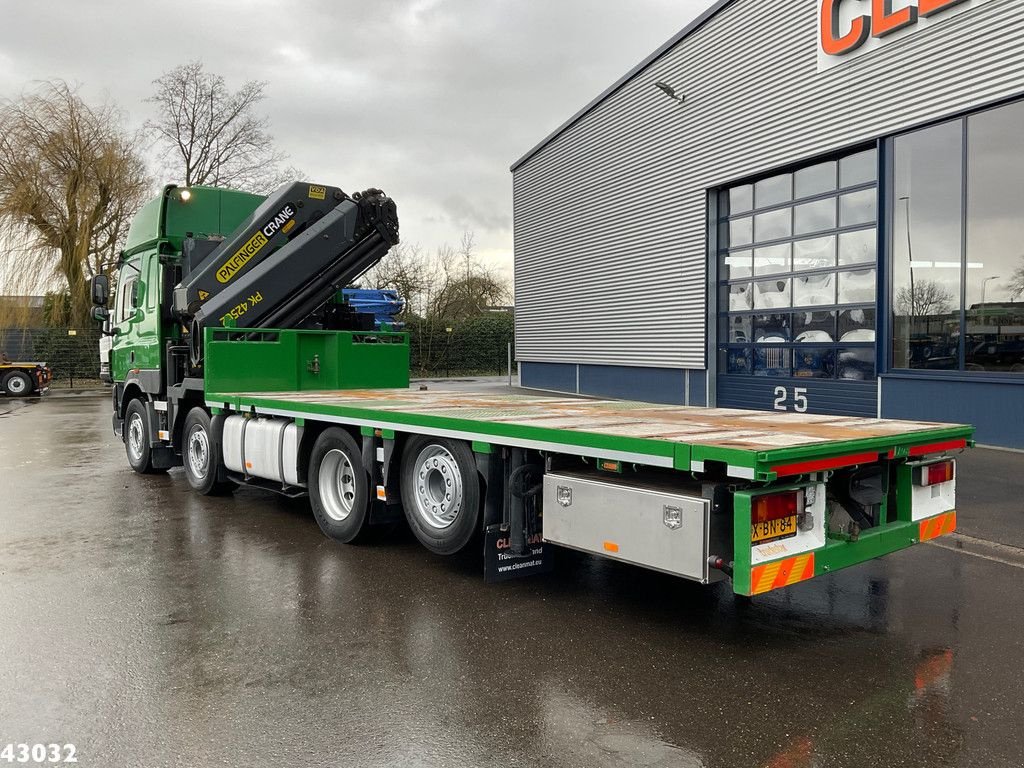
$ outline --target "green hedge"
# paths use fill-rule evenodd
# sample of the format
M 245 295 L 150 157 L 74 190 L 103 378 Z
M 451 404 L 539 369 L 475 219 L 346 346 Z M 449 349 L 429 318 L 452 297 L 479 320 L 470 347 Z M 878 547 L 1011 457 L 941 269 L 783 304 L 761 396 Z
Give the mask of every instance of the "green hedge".
M 406 330 L 410 333 L 411 363 L 412 375 L 422 377 L 435 377 L 477 375 L 499 375 L 507 372 L 507 351 L 514 338 L 514 315 L 509 312 L 495 312 L 456 322 L 446 322 L 414 318 L 406 322 Z
M 0 329 L 0 350 L 6 353 L 10 359 L 17 361 L 47 362 L 53 370 L 54 382 L 70 384 L 75 380 L 97 380 L 99 376 L 99 342 L 101 335 L 98 329 L 39 328 L 35 329 Z

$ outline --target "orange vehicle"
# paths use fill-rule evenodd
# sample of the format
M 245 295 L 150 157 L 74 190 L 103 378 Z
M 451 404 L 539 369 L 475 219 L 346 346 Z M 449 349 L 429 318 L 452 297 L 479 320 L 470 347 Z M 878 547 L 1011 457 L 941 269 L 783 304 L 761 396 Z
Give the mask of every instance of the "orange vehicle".
M 11 361 L 5 353 L 0 352 L 0 389 L 5 395 L 13 397 L 34 395 L 41 394 L 47 390 L 52 379 L 52 371 L 46 362 L 27 362 Z

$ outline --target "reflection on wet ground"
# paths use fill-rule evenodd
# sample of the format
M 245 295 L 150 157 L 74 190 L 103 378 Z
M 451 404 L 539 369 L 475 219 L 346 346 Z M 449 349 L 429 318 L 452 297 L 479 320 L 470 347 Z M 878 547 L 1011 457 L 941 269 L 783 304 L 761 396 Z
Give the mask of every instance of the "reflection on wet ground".
M 1021 569 L 935 547 L 922 547 L 753 601 L 736 601 L 724 587 L 710 589 L 567 551 L 552 576 L 492 587 L 484 586 L 476 559 L 437 561 L 403 532 L 368 547 L 342 547 L 322 538 L 305 506 L 247 490 L 220 500 L 191 495 L 179 473 L 145 479 L 130 473 L 110 432 L 106 400 L 45 400 L 0 419 L 0 741 L 74 742 L 84 766 L 276 765 L 629 766 L 1020 766 L 1023 678 L 1019 632 L 1024 609 Z

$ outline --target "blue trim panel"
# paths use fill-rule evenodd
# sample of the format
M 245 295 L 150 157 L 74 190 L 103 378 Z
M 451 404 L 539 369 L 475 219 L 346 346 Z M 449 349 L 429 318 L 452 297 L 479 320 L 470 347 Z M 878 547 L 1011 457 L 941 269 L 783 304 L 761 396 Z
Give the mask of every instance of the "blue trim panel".
M 707 382 L 707 372 L 698 370 L 688 370 L 690 393 L 689 405 L 706 407 L 708 403 Z
M 991 380 L 977 381 L 919 377 L 882 376 L 882 416 L 892 418 L 971 424 L 977 428 L 976 440 L 983 444 L 1024 450 L 1024 380 L 1000 382 Z
M 812 414 L 869 417 L 877 416 L 877 381 L 842 381 L 822 379 L 719 375 L 717 385 L 718 396 L 717 407 L 757 410 L 797 412 L 797 407 L 803 407 L 803 403 L 798 401 L 797 389 L 803 390 L 807 400 L 806 412 Z M 785 390 L 785 397 L 779 390 Z M 782 407 L 776 408 L 777 403 Z
M 577 366 L 573 364 L 539 363 L 532 362 L 519 362 L 520 382 L 522 387 L 576 393 Z
M 594 396 L 615 398 L 648 402 L 681 405 L 685 405 L 685 370 L 675 369 L 642 368 L 614 366 L 580 365 L 580 393 Z

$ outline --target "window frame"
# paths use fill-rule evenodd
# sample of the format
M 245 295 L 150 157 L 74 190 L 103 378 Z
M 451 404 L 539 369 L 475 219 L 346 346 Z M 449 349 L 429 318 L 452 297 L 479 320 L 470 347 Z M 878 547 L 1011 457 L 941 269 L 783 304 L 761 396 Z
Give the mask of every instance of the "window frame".
M 882 373 L 882 291 L 885 201 L 883 143 L 875 141 L 747 179 L 723 185 L 714 190 L 715 202 L 713 222 L 718 233 L 711 256 L 714 260 L 715 278 L 710 284 L 715 293 L 714 332 L 717 375 L 759 378 L 807 380 L 795 374 L 797 354 L 800 350 L 827 350 L 833 359 L 831 376 L 813 380 L 839 383 L 850 381 L 840 377 L 837 361 L 841 352 L 848 349 L 871 350 L 874 364 L 874 382 Z M 834 314 L 835 331 L 832 343 L 808 342 L 798 343 L 792 340 L 796 314 L 830 312 Z M 796 279 L 830 274 L 835 277 L 835 297 L 833 303 L 809 306 L 795 305 Z M 875 270 L 875 296 L 873 302 L 839 303 L 839 274 L 869 270 Z M 834 227 L 796 235 L 796 210 L 798 206 L 830 199 L 835 205 Z M 875 342 L 842 342 L 838 334 L 840 313 L 866 309 L 874 314 Z M 802 170 L 830 162 L 835 164 L 835 189 L 800 198 L 796 193 L 796 175 Z M 797 270 L 794 243 L 834 237 L 833 253 L 834 261 L 831 265 Z M 842 199 L 846 194 L 875 191 L 875 218 L 873 222 L 842 226 Z M 847 233 L 874 231 L 875 253 L 873 261 L 840 262 L 841 237 Z M 789 208 L 791 236 L 758 242 L 754 224 L 757 215 Z M 757 316 L 784 315 L 788 317 L 791 341 L 755 344 L 753 331 Z M 843 187 L 841 175 L 842 160 L 874 151 L 876 168 L 874 180 Z M 775 280 L 789 281 L 790 305 L 784 308 L 756 308 L 756 284 Z M 789 201 L 758 207 L 755 191 L 758 182 L 789 174 L 792 193 Z M 768 274 L 757 274 L 756 250 L 790 244 L 789 270 Z M 764 376 L 755 372 L 757 354 L 772 351 L 788 354 L 788 375 Z M 748 252 L 752 257 L 749 276 L 724 278 L 725 261 L 729 256 Z M 752 232 L 751 242 L 727 248 L 732 222 L 749 218 Z M 751 293 L 749 309 L 733 311 L 729 309 L 729 292 L 736 285 L 746 285 Z M 751 327 L 750 339 L 744 343 L 730 341 L 728 318 L 744 318 Z M 730 210 L 731 190 L 748 186 L 751 191 L 751 207 L 734 213 Z M 729 359 L 737 353 L 749 361 L 748 371 L 729 373 Z
M 880 274 L 884 277 L 884 308 L 880 305 L 876 320 L 880 362 L 878 376 L 907 379 L 926 379 L 968 382 L 1017 383 L 1024 384 L 1024 373 L 1008 371 L 969 371 L 966 366 L 967 343 L 959 343 L 958 367 L 953 370 L 897 367 L 895 357 L 895 283 L 892 256 L 894 248 L 896 208 L 890 203 L 896 199 L 895 144 L 898 139 L 940 126 L 959 123 L 961 143 L 961 191 L 959 332 L 961 340 L 966 339 L 967 320 L 968 258 L 970 213 L 969 202 L 971 169 L 970 156 L 970 121 L 972 117 L 1024 102 L 1024 98 L 1017 96 L 966 112 L 921 124 L 887 136 L 882 142 L 883 182 L 880 186 L 879 204 L 885 207 L 879 211 L 879 228 L 886 233 L 880 245 Z

